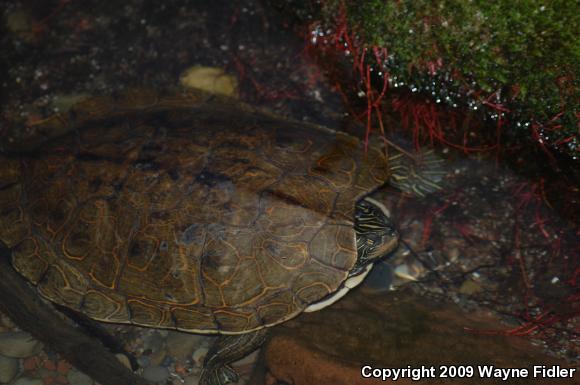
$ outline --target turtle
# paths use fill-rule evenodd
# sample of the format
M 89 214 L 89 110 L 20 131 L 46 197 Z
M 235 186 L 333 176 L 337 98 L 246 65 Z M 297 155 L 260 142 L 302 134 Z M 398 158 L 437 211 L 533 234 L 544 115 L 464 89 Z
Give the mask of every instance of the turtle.
M 373 144 L 366 148 L 359 138 L 317 125 L 286 119 L 232 100 L 198 91 L 164 92 L 140 89 L 109 96 L 95 96 L 74 106 L 67 114 L 59 114 L 36 124 L 37 136 L 0 151 L 0 247 L 9 250 L 13 267 L 30 282 L 45 299 L 99 321 L 219 335 L 206 358 L 200 384 L 215 385 L 236 381 L 238 377 L 229 364 L 261 346 L 269 328 L 303 313 L 317 310 L 335 302 L 363 280 L 375 263 L 397 248 L 398 234 L 386 207 L 370 195 L 392 178 L 395 168 L 412 169 L 399 153 L 389 153 Z M 417 190 L 429 191 L 435 186 L 420 178 L 404 182 Z

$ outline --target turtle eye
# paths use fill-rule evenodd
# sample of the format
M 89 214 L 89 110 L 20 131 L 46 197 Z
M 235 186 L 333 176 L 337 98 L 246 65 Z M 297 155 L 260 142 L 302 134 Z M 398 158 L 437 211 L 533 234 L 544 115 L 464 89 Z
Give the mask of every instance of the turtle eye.
M 365 213 L 369 213 L 371 209 L 370 205 L 366 202 L 364 201 L 360 201 L 357 205 L 357 207 L 360 211 L 361 212 Z

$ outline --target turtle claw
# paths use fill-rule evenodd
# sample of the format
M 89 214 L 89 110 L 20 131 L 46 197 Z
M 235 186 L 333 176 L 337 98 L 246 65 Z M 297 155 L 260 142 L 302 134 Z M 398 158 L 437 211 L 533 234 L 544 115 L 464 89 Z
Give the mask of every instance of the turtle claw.
M 222 335 L 217 338 L 209 350 L 204 362 L 204 367 L 199 384 L 202 385 L 223 385 L 237 382 L 239 377 L 233 368 L 227 364 L 234 362 L 242 358 L 258 348 L 265 341 L 267 333 L 267 329 L 261 329 L 256 331 L 248 333 L 236 335 Z
M 225 385 L 231 383 L 236 383 L 239 379 L 239 377 L 235 370 L 229 366 L 225 365 L 217 368 L 207 369 L 203 369 L 200 380 L 199 385 Z

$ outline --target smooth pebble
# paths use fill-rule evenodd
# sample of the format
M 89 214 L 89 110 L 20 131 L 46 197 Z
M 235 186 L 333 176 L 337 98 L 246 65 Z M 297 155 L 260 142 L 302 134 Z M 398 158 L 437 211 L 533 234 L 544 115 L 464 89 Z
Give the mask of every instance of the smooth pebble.
M 204 347 L 198 349 L 193 353 L 192 358 L 192 359 L 194 363 L 197 367 L 201 367 L 203 366 L 203 362 L 209 350 L 208 348 Z
M 21 377 L 15 381 L 12 385 L 44 385 L 43 381 L 39 379 L 34 378 L 23 377 Z
M 16 326 L 8 316 L 3 313 L 0 313 L 0 324 L 1 322 L 4 326 L 12 328 L 16 327 Z
M 95 383 L 94 382 L 90 377 L 83 373 L 77 370 L 73 369 L 67 374 L 67 379 L 70 385 L 92 385 Z
M 163 348 L 165 343 L 165 339 L 158 330 L 154 330 L 143 338 L 143 344 L 145 349 L 149 349 L 154 352 L 163 350 Z
M 0 383 L 8 383 L 17 375 L 19 368 L 19 360 L 15 358 L 0 356 Z
M 208 92 L 227 96 L 236 97 L 238 86 L 238 82 L 236 77 L 230 74 L 226 74 L 222 68 L 212 67 L 194 66 L 185 70 L 180 77 L 180 84 L 185 87 L 188 88 L 200 89 Z
M 200 375 L 194 374 L 190 374 L 185 377 L 184 376 L 184 381 L 183 385 L 198 385 L 200 380 Z
M 14 331 L 14 329 L 17 329 L 16 325 L 11 321 L 9 317 L 2 313 L 0 313 L 0 330 L 2 330 L 2 332 L 7 331 Z
M 137 363 L 138 363 L 140 367 L 144 368 L 150 366 L 151 362 L 151 360 L 149 356 L 143 355 L 137 358 Z
M 5 332 L 0 335 L 0 354 L 8 357 L 19 358 L 27 358 L 40 352 L 42 345 L 39 341 L 35 339 L 29 334 L 25 332 L 17 331 L 19 332 Z
M 170 375 L 169 371 L 166 367 L 158 366 L 150 366 L 145 368 L 142 375 L 146 380 L 154 382 L 161 382 L 166 380 Z
M 207 337 L 199 335 L 191 334 L 184 333 L 175 331 L 170 331 L 166 341 L 166 345 L 168 353 L 178 359 L 183 360 L 190 357 L 193 353 L 196 348 L 199 348 Z
M 126 355 L 121 353 L 116 353 L 115 356 L 119 362 L 121 362 L 123 365 L 124 366 L 129 369 L 132 370 L 131 364 L 129 359 Z

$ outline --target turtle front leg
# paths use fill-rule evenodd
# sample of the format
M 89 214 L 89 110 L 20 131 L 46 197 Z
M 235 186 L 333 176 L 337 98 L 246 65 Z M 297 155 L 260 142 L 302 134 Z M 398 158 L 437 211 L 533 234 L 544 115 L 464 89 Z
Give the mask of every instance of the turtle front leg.
M 209 350 L 204 362 L 204 366 L 199 384 L 202 385 L 223 385 L 238 381 L 239 377 L 235 370 L 228 365 L 238 360 L 249 354 L 261 346 L 266 339 L 267 333 L 267 329 L 262 329 L 257 331 L 239 335 L 223 335 L 218 337 Z

